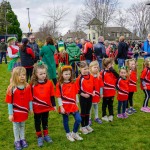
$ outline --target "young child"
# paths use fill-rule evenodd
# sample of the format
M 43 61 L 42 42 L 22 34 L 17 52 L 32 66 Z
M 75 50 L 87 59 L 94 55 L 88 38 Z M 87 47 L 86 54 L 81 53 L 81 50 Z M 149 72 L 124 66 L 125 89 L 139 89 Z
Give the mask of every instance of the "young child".
M 119 76 L 117 72 L 113 69 L 113 64 L 114 64 L 112 59 L 110 58 L 104 58 L 103 61 L 103 66 L 104 70 L 101 72 L 103 81 L 104 83 L 103 91 L 103 95 L 102 112 L 102 120 L 107 121 L 111 121 L 109 122 L 113 121 L 113 114 L 114 116 L 113 109 L 113 105 L 114 97 L 116 93 L 116 89 L 115 88 L 117 79 Z M 109 117 L 107 117 L 106 110 L 107 106 L 108 107 L 109 115 Z
M 127 104 L 126 108 L 126 112 L 129 116 L 130 115 L 137 112 L 133 107 L 133 98 L 134 92 L 137 92 L 137 84 L 136 86 L 137 80 L 137 75 L 136 60 L 134 59 L 127 59 L 125 63 L 127 68 L 129 69 L 129 92 Z M 127 106 L 130 105 L 130 108 Z
M 82 127 L 80 129 L 83 134 L 87 134 L 93 131 L 93 130 L 89 125 L 89 117 L 90 111 L 92 104 L 92 96 L 94 96 L 94 78 L 93 76 L 89 74 L 89 69 L 88 65 L 85 61 L 81 61 L 80 64 L 80 69 L 81 75 L 77 78 L 76 82 L 79 90 L 80 98 L 81 115 L 82 121 L 81 120 L 81 125 Z
M 71 141 L 72 142 L 76 140 L 83 140 L 83 138 L 79 136 L 77 132 L 80 124 L 81 122 L 81 118 L 79 112 L 78 105 L 77 107 L 78 97 L 78 90 L 76 85 L 73 81 L 72 67 L 70 66 L 64 66 L 61 68 L 61 72 L 59 78 L 59 83 L 57 83 L 56 88 L 56 97 L 58 98 L 59 112 L 63 117 L 63 122 L 64 128 L 66 132 L 67 139 Z M 71 133 L 69 127 L 68 121 L 69 123 L 69 115 L 72 114 L 75 120 L 73 130 Z
M 141 89 L 144 91 L 145 97 L 143 104 L 143 108 L 142 106 L 141 111 L 150 113 L 150 107 L 149 109 L 148 104 L 150 96 L 150 60 L 147 58 L 144 63 L 145 67 L 142 72 L 140 77 L 141 81 Z
M 119 71 L 119 75 L 120 77 L 118 78 L 116 87 L 118 91 L 117 100 L 118 98 L 118 113 L 117 117 L 120 118 L 126 118 L 128 117 L 126 113 L 125 112 L 128 98 L 129 90 L 129 80 L 127 78 L 127 70 L 125 66 L 124 66 L 122 67 L 121 67 Z M 122 114 L 121 111 L 121 107 L 122 109 Z
M 32 97 L 31 89 L 29 84 L 27 84 L 26 79 L 26 72 L 25 68 L 21 67 L 17 67 L 15 68 L 14 68 L 12 73 L 11 82 L 9 86 L 8 87 L 5 101 L 8 103 L 8 107 L 9 119 L 12 123 L 13 121 L 13 129 L 15 141 L 14 143 L 15 147 L 16 150 L 20 150 L 23 148 L 29 147 L 25 139 L 25 122 L 28 118 L 28 112 L 30 107 L 30 111 L 32 112 L 32 102 L 31 102 L 33 98 Z
M 98 114 L 98 104 L 100 101 L 100 96 L 102 99 L 103 95 L 103 88 L 104 84 L 103 83 L 102 78 L 99 72 L 99 65 L 98 61 L 92 61 L 89 66 L 89 69 L 91 74 L 94 78 L 95 96 L 92 97 L 92 105 L 94 109 L 95 117 L 95 122 L 99 123 L 97 124 L 102 124 L 102 121 L 99 119 Z M 89 125 L 93 124 L 92 123 L 91 117 L 92 109 L 91 107 L 90 116 Z
M 47 69 L 46 65 L 41 61 L 39 61 L 34 65 L 33 72 L 31 79 L 32 90 L 33 98 L 33 107 L 34 117 L 35 127 L 37 138 L 38 146 L 41 147 L 43 146 L 43 140 L 44 140 L 49 143 L 53 142 L 52 141 L 51 137 L 48 134 L 48 123 L 49 111 L 52 111 L 56 109 L 56 107 L 54 95 L 54 87 L 52 81 L 48 80 Z M 41 124 L 42 124 L 44 138 L 42 137 Z

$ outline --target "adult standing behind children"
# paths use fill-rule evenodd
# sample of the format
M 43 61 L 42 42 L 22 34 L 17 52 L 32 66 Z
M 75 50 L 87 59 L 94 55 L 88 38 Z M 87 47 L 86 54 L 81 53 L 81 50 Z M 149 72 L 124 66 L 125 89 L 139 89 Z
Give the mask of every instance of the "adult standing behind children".
M 83 45 L 83 52 L 85 59 L 88 64 L 90 64 L 91 61 L 92 63 L 93 57 L 93 45 L 90 41 L 82 39 L 81 38 L 81 42 Z
M 121 36 L 119 39 L 118 49 L 118 53 L 116 58 L 118 59 L 118 64 L 119 68 L 123 66 L 124 64 L 125 66 L 125 60 L 127 59 L 128 47 L 127 43 L 124 42 L 125 40 L 124 36 Z
M 6 65 L 7 63 L 7 56 L 6 58 L 7 45 L 5 42 L 5 39 L 1 39 L 0 48 L 0 64 L 2 64 L 2 60 L 4 56 L 5 62 Z
M 17 66 L 20 66 L 21 64 L 19 57 L 20 53 L 19 55 L 19 48 L 15 43 L 17 39 L 15 38 L 17 37 L 9 37 L 7 40 L 8 46 L 7 50 L 9 58 L 11 59 L 8 65 L 8 70 L 11 71 L 12 71 L 13 68 Z
M 145 40 L 142 48 L 142 51 L 143 49 L 144 53 L 142 53 L 142 57 L 143 55 L 145 60 L 146 58 L 150 57 L 150 34 L 148 34 L 146 42 Z
M 34 63 L 36 63 L 39 59 L 39 49 L 38 45 L 35 40 L 35 37 L 32 33 L 29 37 L 29 41 L 28 45 L 33 51 L 35 55 Z
M 52 79 L 54 84 L 56 85 L 57 82 L 56 77 L 56 65 L 54 57 L 54 54 L 56 50 L 56 48 L 54 44 L 53 38 L 50 36 L 49 35 L 46 39 L 46 43 L 42 48 L 40 52 L 40 56 L 42 57 L 42 61 L 47 65 L 48 69 L 49 80 L 50 79 Z
M 98 39 L 98 43 L 94 45 L 94 52 L 96 57 L 99 64 L 100 69 L 102 69 L 102 60 L 104 57 L 108 57 L 106 55 L 106 50 L 104 44 L 104 37 L 102 36 L 101 35 Z
M 35 56 L 34 53 L 31 48 L 27 45 L 29 41 L 27 38 L 23 38 L 25 39 L 22 39 L 22 44 L 20 48 L 20 51 L 21 65 L 26 69 L 27 83 L 29 78 L 31 79 L 33 69 L 34 61 Z

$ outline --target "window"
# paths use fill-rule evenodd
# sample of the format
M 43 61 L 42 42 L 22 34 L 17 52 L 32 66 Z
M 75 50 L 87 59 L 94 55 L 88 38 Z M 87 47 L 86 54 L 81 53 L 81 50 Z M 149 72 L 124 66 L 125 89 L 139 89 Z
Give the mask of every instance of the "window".
M 120 37 L 120 33 L 117 33 L 117 37 Z
M 126 37 L 129 37 L 129 33 L 126 33 Z
M 112 36 L 115 37 L 116 37 L 116 33 L 112 33 Z
M 96 38 L 96 34 L 94 32 L 92 36 L 93 38 L 94 40 Z

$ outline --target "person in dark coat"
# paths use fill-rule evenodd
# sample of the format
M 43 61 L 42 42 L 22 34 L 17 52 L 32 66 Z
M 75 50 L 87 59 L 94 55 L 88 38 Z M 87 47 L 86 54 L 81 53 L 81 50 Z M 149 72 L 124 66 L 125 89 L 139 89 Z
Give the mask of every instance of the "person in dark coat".
M 98 39 L 98 43 L 94 45 L 94 52 L 97 60 L 99 64 L 100 69 L 102 69 L 102 59 L 106 57 L 107 57 L 106 52 L 106 50 L 104 44 L 104 37 L 102 36 L 101 35 Z
M 39 59 L 39 53 L 40 53 L 38 45 L 35 40 L 35 37 L 32 33 L 29 38 L 28 46 L 33 50 L 35 56 L 34 61 L 35 64 Z
M 125 61 L 127 58 L 128 51 L 128 47 L 127 43 L 124 42 L 125 39 L 124 36 L 121 36 L 119 39 L 118 49 L 118 53 L 116 59 L 117 57 L 118 62 L 118 66 L 119 68 L 125 65 Z
M 22 44 L 20 48 L 20 52 L 21 64 L 25 69 L 26 67 L 26 71 L 27 81 L 27 83 L 30 77 L 31 79 L 33 68 L 34 63 L 35 55 L 32 49 L 27 45 L 29 41 L 27 38 L 23 38 L 25 39 L 22 39 Z

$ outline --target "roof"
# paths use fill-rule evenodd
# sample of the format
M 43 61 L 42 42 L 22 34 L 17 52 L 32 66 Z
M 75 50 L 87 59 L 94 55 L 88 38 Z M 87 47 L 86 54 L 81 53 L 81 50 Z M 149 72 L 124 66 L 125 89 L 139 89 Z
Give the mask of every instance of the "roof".
M 116 32 L 120 33 L 122 32 L 125 33 L 131 33 L 129 30 L 124 27 L 105 27 L 105 31 L 108 32 L 113 32 L 118 33 Z
M 69 31 L 63 36 L 63 40 L 65 40 L 65 41 L 69 38 L 77 38 L 82 39 L 83 38 L 87 38 L 87 34 L 82 31 L 73 32 Z
M 87 25 L 87 26 L 94 25 L 99 25 L 103 23 L 99 20 L 100 19 L 95 18 L 93 18 Z
M 118 36 L 114 37 L 112 33 L 129 33 L 129 37 L 125 37 L 126 40 L 133 40 L 131 39 L 136 40 L 141 40 L 140 37 L 139 37 L 134 34 L 131 33 L 133 32 L 131 32 L 127 29 L 123 27 L 105 27 L 105 39 L 110 40 L 111 41 L 119 38 L 121 36 L 117 37 Z

